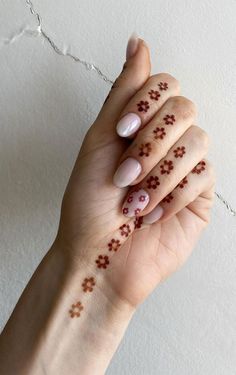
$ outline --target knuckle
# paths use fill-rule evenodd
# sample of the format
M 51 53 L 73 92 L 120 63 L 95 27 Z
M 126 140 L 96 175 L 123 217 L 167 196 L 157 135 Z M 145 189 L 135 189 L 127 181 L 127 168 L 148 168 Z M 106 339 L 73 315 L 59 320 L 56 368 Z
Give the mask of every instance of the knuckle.
M 187 98 L 183 96 L 176 96 L 171 98 L 167 101 L 171 104 L 171 106 L 174 112 L 178 114 L 184 119 L 193 118 L 195 117 L 197 113 L 197 109 L 195 104 L 190 100 Z

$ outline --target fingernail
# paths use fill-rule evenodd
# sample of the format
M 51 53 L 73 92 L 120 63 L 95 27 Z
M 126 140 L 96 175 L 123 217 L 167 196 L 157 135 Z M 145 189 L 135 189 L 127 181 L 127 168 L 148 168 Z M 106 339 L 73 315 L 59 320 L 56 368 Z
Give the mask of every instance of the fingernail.
M 157 205 L 151 212 L 143 217 L 143 223 L 147 224 L 151 224 L 159 220 L 162 216 L 164 212 L 163 208 L 159 205 Z
M 125 217 L 132 217 L 136 216 L 146 207 L 150 200 L 149 195 L 145 190 L 141 189 L 137 190 L 139 191 L 133 191 L 127 198 L 123 206 L 122 211 Z
M 113 182 L 116 186 L 121 188 L 127 186 L 137 178 L 141 172 L 142 168 L 141 165 L 136 159 L 132 158 L 127 158 L 126 160 L 122 162 L 116 171 L 113 177 Z
M 127 137 L 137 131 L 141 125 L 141 120 L 139 116 L 137 114 L 133 113 L 128 113 L 119 120 L 116 127 L 117 134 L 122 137 Z
M 139 39 L 136 33 L 134 32 L 133 32 L 128 41 L 127 47 L 126 50 L 126 61 L 133 56 L 134 56 L 137 51 L 139 42 Z

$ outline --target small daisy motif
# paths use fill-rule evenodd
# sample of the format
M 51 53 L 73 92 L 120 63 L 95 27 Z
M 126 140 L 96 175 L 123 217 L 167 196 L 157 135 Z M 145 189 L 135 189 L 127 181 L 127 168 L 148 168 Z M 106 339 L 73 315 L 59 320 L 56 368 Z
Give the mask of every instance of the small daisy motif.
M 166 125 L 173 125 L 176 120 L 174 115 L 172 113 L 171 115 L 167 114 L 163 119 Z
M 112 239 L 108 244 L 108 250 L 110 251 L 114 251 L 116 252 L 121 245 L 120 241 L 118 240 Z
M 144 202 L 146 200 L 146 196 L 142 195 L 140 195 L 138 199 L 140 202 Z
M 131 230 L 129 224 L 124 224 L 119 228 L 120 230 L 120 234 L 123 236 L 128 237 L 128 236 L 131 232 Z
M 139 214 L 141 211 L 141 209 L 139 208 L 137 208 L 134 210 L 135 216 Z
M 141 144 L 139 148 L 140 152 L 139 151 L 139 156 L 144 156 L 148 157 L 150 154 L 152 148 L 151 147 L 151 143 L 144 143 L 146 144 Z
M 137 105 L 139 113 L 140 112 L 147 112 L 149 108 L 150 108 L 149 103 L 150 102 L 141 100 Z
M 147 187 L 150 189 L 156 189 L 159 184 L 160 186 L 159 177 L 157 176 L 150 176 L 147 180 Z
M 80 314 L 84 307 L 83 306 L 81 302 L 79 301 L 76 303 L 71 305 L 71 310 L 70 308 L 69 313 L 71 317 L 71 318 L 78 317 L 80 317 L 81 314 Z
M 124 215 L 127 214 L 128 214 L 129 210 L 127 207 L 124 207 L 122 211 Z
M 91 278 L 85 278 L 82 284 L 83 290 L 85 292 L 92 292 L 93 290 L 94 285 L 95 287 L 95 281 L 94 277 L 89 277 Z
M 158 85 L 159 89 L 162 91 L 166 91 L 168 88 L 168 83 L 166 82 L 160 82 Z
M 161 95 L 160 95 L 159 91 L 153 90 L 151 90 L 148 92 L 150 99 L 158 101 Z
M 183 145 L 182 147 L 178 147 L 173 151 L 174 153 L 175 158 L 179 158 L 180 157 L 181 159 L 186 152 L 185 148 Z
M 162 202 L 166 203 L 170 203 L 173 198 L 173 197 L 172 193 L 169 193 L 163 200 Z
M 133 201 L 133 197 L 134 196 L 130 195 L 127 200 L 128 203 L 131 203 Z
M 178 187 L 182 189 L 183 187 L 184 189 L 184 187 L 188 182 L 187 177 L 184 177 L 177 186 Z
M 143 221 L 143 216 L 139 216 L 141 217 L 136 217 L 134 221 L 134 229 L 138 229 L 141 228 Z
M 193 168 L 192 173 L 195 174 L 199 174 L 206 169 L 206 165 L 205 161 L 201 161 Z
M 165 137 L 166 133 L 164 128 L 162 126 L 161 128 L 157 127 L 155 128 L 157 129 L 153 130 L 155 140 L 156 139 L 163 139 Z
M 96 262 L 98 268 L 101 268 L 106 269 L 109 264 L 109 259 L 107 255 L 99 255 L 95 262 Z
M 172 172 L 170 171 L 174 169 L 173 164 L 173 162 L 169 160 L 164 160 L 163 164 L 160 166 L 161 172 L 161 174 L 169 174 Z

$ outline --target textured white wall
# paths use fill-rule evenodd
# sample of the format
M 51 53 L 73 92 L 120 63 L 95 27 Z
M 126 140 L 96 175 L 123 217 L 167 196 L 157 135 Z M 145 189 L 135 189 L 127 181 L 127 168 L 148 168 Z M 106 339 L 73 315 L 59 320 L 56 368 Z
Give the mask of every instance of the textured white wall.
M 84 134 L 94 119 L 109 89 L 109 85 L 94 71 L 86 70 L 84 66 L 68 57 L 58 55 L 41 33 L 37 33 L 37 18 L 32 14 L 26 0 L 1 0 L 0 5 L 0 249 L 1 253 L 0 276 L 1 327 L 3 327 L 27 281 L 54 238 L 58 222 L 61 198 Z M 68 52 L 98 66 L 106 76 L 113 80 L 122 68 L 127 39 L 134 30 L 150 44 L 153 64 L 153 72 L 168 71 L 180 80 L 184 95 L 195 101 L 199 109 L 198 124 L 207 130 L 212 140 L 210 157 L 215 163 L 218 178 L 216 190 L 235 208 L 236 164 L 235 146 L 236 136 L 235 118 L 236 88 L 236 0 L 204 0 L 150 0 L 145 2 L 140 0 L 93 0 L 50 0 L 34 0 L 34 7 L 41 16 L 43 29 L 65 54 Z M 109 375 L 151 374 L 176 375 L 236 375 L 236 278 L 235 231 L 236 217 L 216 198 L 211 225 L 204 234 L 193 255 L 184 268 L 156 290 L 136 313 L 123 342 L 108 371 Z

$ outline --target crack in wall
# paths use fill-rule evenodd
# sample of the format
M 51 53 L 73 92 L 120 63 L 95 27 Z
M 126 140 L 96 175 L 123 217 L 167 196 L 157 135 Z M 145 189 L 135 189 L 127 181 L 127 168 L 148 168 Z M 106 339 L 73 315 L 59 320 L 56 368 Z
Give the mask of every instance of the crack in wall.
M 31 0 L 26 0 L 26 3 L 29 8 L 31 13 L 37 20 L 37 28 L 34 30 L 28 28 L 24 28 L 20 29 L 18 33 L 14 34 L 12 37 L 3 39 L 0 43 L 0 48 L 5 45 L 13 43 L 18 40 L 23 36 L 27 35 L 32 37 L 33 36 L 42 36 L 49 44 L 54 51 L 59 55 L 69 58 L 75 62 L 77 62 L 84 66 L 86 69 L 91 71 L 94 70 L 98 75 L 102 79 L 107 83 L 111 85 L 114 83 L 111 79 L 106 76 L 96 65 L 80 58 L 78 56 L 74 55 L 67 50 L 61 50 L 51 38 L 44 30 L 42 26 L 42 21 L 41 16 L 37 13 Z M 218 199 L 225 207 L 231 215 L 236 216 L 236 210 L 232 208 L 229 202 L 219 193 L 215 191 L 215 194 Z
M 82 59 L 77 56 L 72 54 L 67 50 L 61 50 L 50 37 L 43 29 L 42 26 L 42 21 L 40 15 L 35 10 L 33 4 L 31 0 L 26 0 L 26 3 L 30 10 L 31 14 L 35 16 L 37 20 L 38 26 L 38 30 L 39 32 L 42 36 L 50 45 L 56 53 L 62 56 L 67 57 L 71 59 L 75 62 L 77 62 L 81 64 L 88 70 L 94 70 L 104 81 L 108 83 L 113 84 L 113 81 L 108 78 L 97 66 L 92 63 L 86 61 Z

